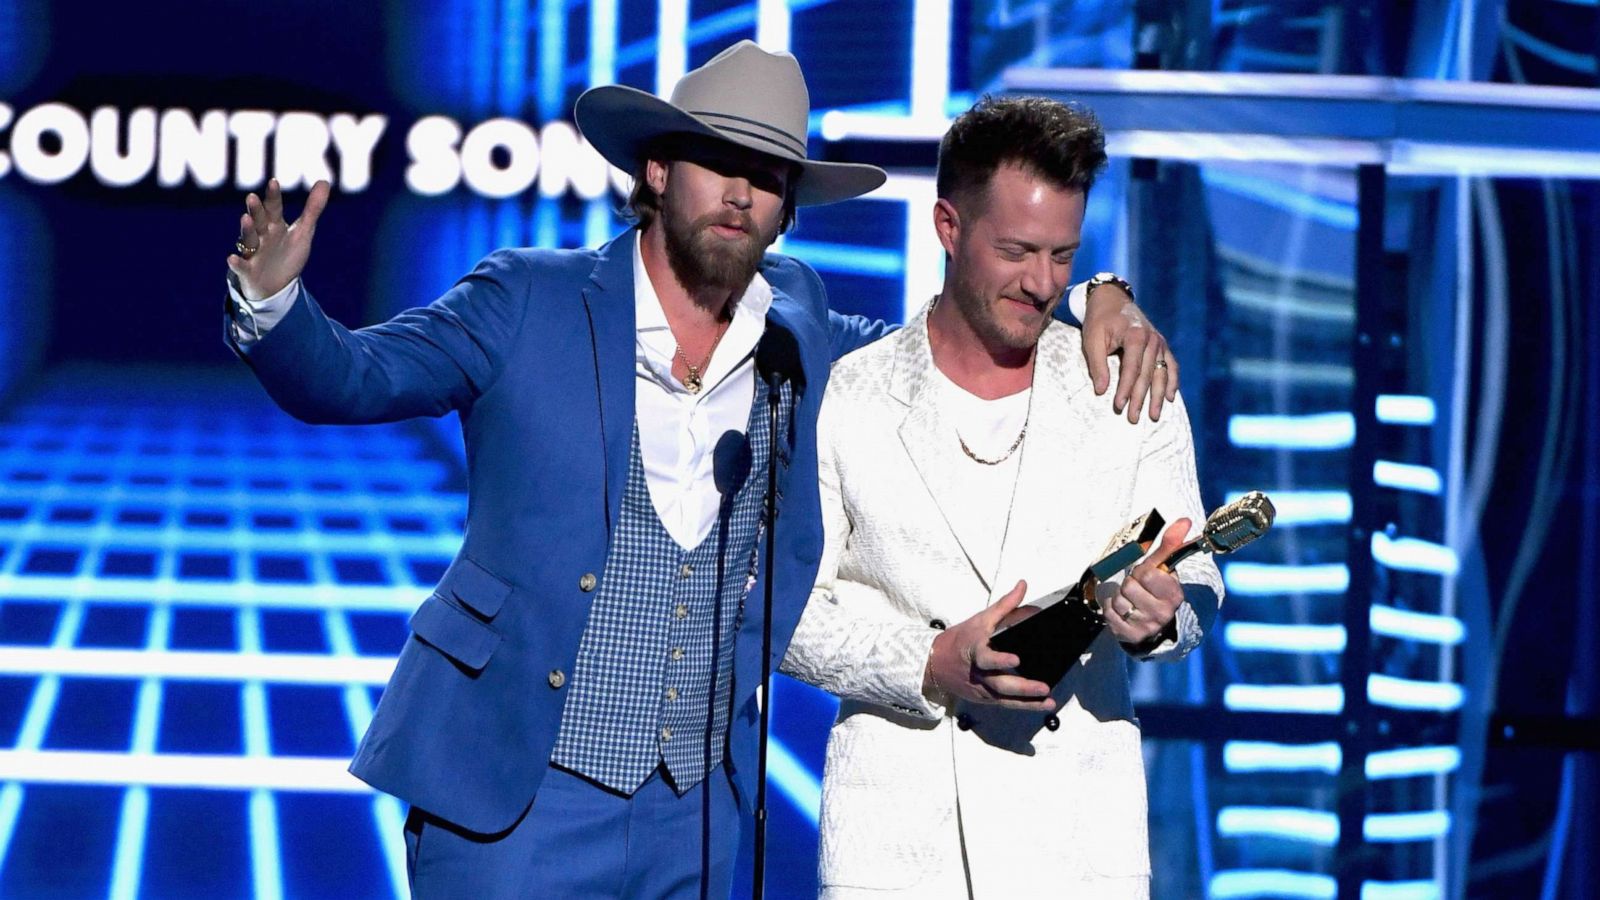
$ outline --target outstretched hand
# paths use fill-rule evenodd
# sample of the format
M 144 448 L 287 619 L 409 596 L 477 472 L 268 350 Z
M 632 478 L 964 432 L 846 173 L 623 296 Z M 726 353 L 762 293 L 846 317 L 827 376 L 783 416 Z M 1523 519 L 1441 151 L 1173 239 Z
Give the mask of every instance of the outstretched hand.
M 1163 335 L 1153 327 L 1129 295 L 1115 285 L 1107 284 L 1097 288 L 1090 294 L 1082 330 L 1084 353 L 1095 391 L 1103 396 L 1110 383 L 1108 357 L 1120 354 L 1122 360 L 1112 408 L 1119 413 L 1126 412 L 1129 421 L 1136 423 L 1148 398 L 1150 419 L 1158 421 L 1165 403 L 1176 399 L 1179 386 L 1179 366 Z
M 987 644 L 993 633 L 1020 604 L 1026 592 L 1026 583 L 1020 580 L 1012 591 L 984 610 L 944 631 L 934 640 L 926 671 L 924 687 L 926 692 L 1013 709 L 1051 711 L 1056 707 L 1049 685 L 1010 673 L 1021 662 L 1016 655 L 994 650 Z
M 264 199 L 251 192 L 246 199 L 247 211 L 241 217 L 235 254 L 228 256 L 227 263 L 241 294 L 248 300 L 258 301 L 276 294 L 299 277 L 307 262 L 317 222 L 328 201 L 330 190 L 328 181 L 318 181 L 311 190 L 300 218 L 290 225 L 284 218 L 282 192 L 276 179 L 271 179 L 267 186 Z

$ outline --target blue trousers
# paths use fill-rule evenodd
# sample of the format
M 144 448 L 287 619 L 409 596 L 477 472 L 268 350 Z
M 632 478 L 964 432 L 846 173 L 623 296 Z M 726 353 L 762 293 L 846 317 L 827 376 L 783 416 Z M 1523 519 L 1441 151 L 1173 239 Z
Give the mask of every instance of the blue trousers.
M 413 808 L 404 829 L 412 895 L 415 900 L 542 898 L 585 900 L 596 898 L 669 898 L 685 900 L 726 900 L 730 894 L 739 843 L 740 812 L 724 768 L 713 768 L 702 782 L 680 797 L 657 771 L 631 797 L 623 796 L 564 769 L 551 766 L 524 817 L 508 831 L 491 836 L 468 832 Z

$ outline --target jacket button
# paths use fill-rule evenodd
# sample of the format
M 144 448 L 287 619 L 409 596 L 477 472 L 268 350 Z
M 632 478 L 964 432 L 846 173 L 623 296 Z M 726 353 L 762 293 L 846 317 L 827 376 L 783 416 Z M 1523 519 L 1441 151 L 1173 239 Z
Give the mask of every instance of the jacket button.
M 597 577 L 592 573 L 585 573 L 579 578 L 578 585 L 581 591 L 585 592 L 589 592 L 593 591 L 597 583 Z
M 1054 732 L 1060 728 L 1060 720 L 1056 715 L 1052 714 L 1045 718 L 1044 724 L 1047 730 Z
M 972 727 L 972 720 L 968 714 L 963 713 L 957 716 L 956 724 L 959 730 L 964 731 L 969 731 Z
M 547 677 L 548 684 L 553 689 L 559 689 L 563 687 L 567 678 L 561 669 L 555 669 L 551 671 Z
M 943 620 L 935 618 L 929 622 L 929 627 L 933 629 L 942 631 L 946 629 L 946 624 Z

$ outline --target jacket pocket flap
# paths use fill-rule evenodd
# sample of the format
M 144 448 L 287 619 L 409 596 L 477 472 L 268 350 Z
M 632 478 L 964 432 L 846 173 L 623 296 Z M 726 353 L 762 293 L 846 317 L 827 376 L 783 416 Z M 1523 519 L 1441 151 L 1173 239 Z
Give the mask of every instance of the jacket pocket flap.
M 421 639 L 473 671 L 483 670 L 501 640 L 501 635 L 486 624 L 439 595 L 435 594 L 426 599 L 409 620 L 411 629 Z
M 487 620 L 497 615 L 512 589 L 510 585 L 464 555 L 458 555 L 440 581 L 437 593 L 452 597 Z

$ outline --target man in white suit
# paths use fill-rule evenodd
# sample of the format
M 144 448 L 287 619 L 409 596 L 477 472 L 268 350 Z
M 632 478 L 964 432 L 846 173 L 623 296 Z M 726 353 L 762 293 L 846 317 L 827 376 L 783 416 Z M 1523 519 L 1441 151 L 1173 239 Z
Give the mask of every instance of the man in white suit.
M 1170 574 L 1158 565 L 1202 520 L 1189 420 L 1180 397 L 1162 418 L 1130 425 L 1095 398 L 1077 330 L 1051 320 L 1069 280 L 1092 178 L 1105 161 L 1103 132 L 1091 113 L 1046 99 L 986 99 L 957 119 L 941 144 L 934 224 L 948 257 L 943 290 L 906 328 L 835 363 L 817 429 L 826 544 L 816 585 L 782 669 L 842 698 L 828 746 L 822 801 L 820 880 L 826 898 L 1147 897 L 1150 871 L 1140 736 L 1129 694 L 1128 660 L 1179 659 L 1197 644 L 1221 597 L 1220 576 L 1208 557 L 1191 557 Z M 1018 603 L 1067 586 L 1105 551 L 1107 539 L 1154 506 L 1172 523 L 1155 551 L 1102 600 L 1108 626 L 1055 688 L 1010 673 L 1019 660 L 989 648 L 987 639 Z

